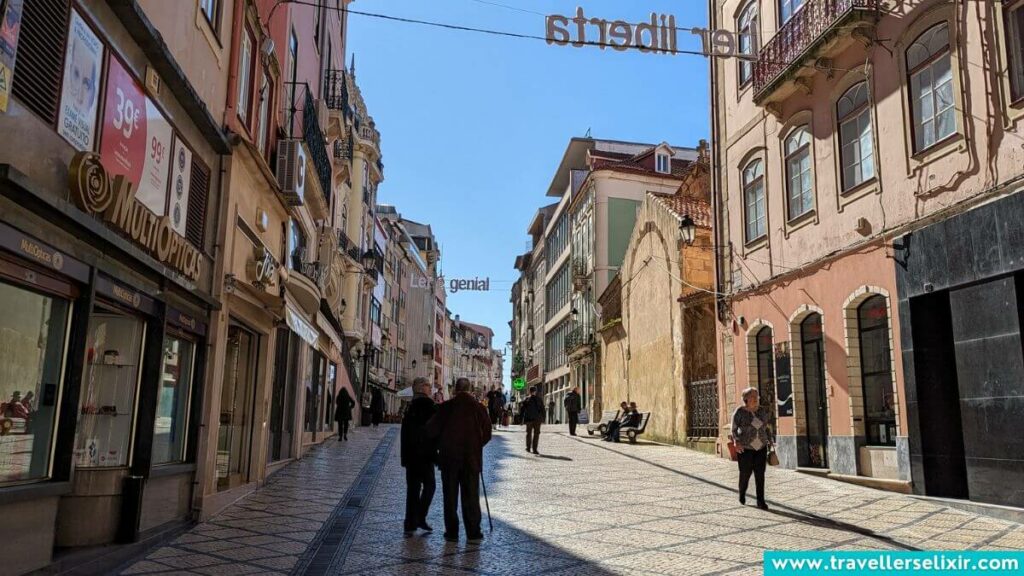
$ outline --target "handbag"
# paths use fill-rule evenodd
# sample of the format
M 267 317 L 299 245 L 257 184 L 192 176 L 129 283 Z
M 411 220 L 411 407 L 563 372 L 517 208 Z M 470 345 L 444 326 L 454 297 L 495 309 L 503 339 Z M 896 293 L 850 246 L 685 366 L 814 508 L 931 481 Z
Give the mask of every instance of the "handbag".
M 775 450 L 770 450 L 768 456 L 767 461 L 770 466 L 779 466 L 779 459 Z
M 737 461 L 738 457 L 738 452 L 736 444 L 730 439 L 727 444 L 731 461 Z
M 589 424 L 589 415 L 587 410 L 583 408 L 578 414 L 577 420 L 578 424 Z

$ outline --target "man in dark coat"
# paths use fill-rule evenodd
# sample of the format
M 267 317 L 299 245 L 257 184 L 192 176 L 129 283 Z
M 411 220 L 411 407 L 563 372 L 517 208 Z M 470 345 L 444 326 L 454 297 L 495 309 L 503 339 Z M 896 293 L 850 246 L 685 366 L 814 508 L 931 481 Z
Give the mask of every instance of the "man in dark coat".
M 414 397 L 404 415 L 401 427 L 401 464 L 406 470 L 407 496 L 404 528 L 406 535 L 411 535 L 419 528 L 429 532 L 433 530 L 426 520 L 436 487 L 434 468 L 437 460 L 437 442 L 427 437 L 426 430 L 427 422 L 437 413 L 437 407 L 430 395 L 431 387 L 426 378 L 419 377 L 413 380 L 412 386 Z
M 356 404 L 346 388 L 342 388 L 339 394 L 336 404 L 335 419 L 338 423 L 339 427 L 339 441 L 346 440 L 350 422 L 352 418 L 351 411 Z
M 504 411 L 505 403 L 505 397 L 500 386 L 495 385 L 487 395 L 488 405 L 488 410 L 491 421 L 492 429 L 496 429 L 500 422 L 501 416 Z
M 370 410 L 371 412 L 371 420 L 373 427 L 377 427 L 382 422 L 384 413 L 384 400 L 382 392 L 377 388 L 373 388 L 372 390 Z
M 526 427 L 526 448 L 528 452 L 532 452 L 538 455 L 538 443 L 541 426 L 544 421 L 545 415 L 544 404 L 537 391 L 537 387 L 530 387 L 529 391 L 529 395 L 523 402 L 520 410 L 523 421 Z
M 427 423 L 427 436 L 438 439 L 440 452 L 439 456 L 444 504 L 445 539 L 450 542 L 457 542 L 459 533 L 458 502 L 461 494 L 462 516 L 469 544 L 477 544 L 482 540 L 479 492 L 483 447 L 491 438 L 490 420 L 486 408 L 471 395 L 471 384 L 467 378 L 458 378 L 455 385 L 455 396 L 441 405 L 436 413 Z
M 575 437 L 579 414 L 582 408 L 582 402 L 578 385 L 567 394 L 564 400 L 564 406 L 567 413 L 570 435 Z

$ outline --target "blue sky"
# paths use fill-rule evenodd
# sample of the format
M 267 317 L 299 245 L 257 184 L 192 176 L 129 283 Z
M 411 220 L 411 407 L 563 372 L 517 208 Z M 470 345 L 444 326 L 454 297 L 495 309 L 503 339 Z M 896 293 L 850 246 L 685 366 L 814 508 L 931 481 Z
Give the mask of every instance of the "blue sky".
M 490 292 L 462 292 L 448 297 L 449 308 L 463 319 L 493 327 L 498 349 L 509 340 L 510 288 L 517 277 L 513 259 L 528 248 L 527 225 L 539 207 L 555 200 L 544 196 L 570 138 L 591 131 L 593 137 L 692 146 L 708 135 L 708 63 L 702 56 L 680 55 L 673 56 L 549 45 L 542 41 L 499 37 L 383 20 L 352 14 L 349 26 L 349 57 L 355 53 L 357 78 L 369 111 L 381 133 L 386 178 L 379 191 L 379 202 L 396 205 L 404 217 L 431 224 L 442 248 L 442 269 L 448 278 L 491 277 Z M 542 36 L 546 34 L 544 17 L 469 0 L 359 0 L 350 5 L 353 10 Z M 675 15 L 678 27 L 707 25 L 705 0 L 572 0 L 492 0 L 498 3 L 546 14 L 574 15 L 577 4 L 583 6 L 587 16 L 637 23 L 649 19 L 651 11 Z M 679 32 L 679 49 L 700 49 L 696 36 Z

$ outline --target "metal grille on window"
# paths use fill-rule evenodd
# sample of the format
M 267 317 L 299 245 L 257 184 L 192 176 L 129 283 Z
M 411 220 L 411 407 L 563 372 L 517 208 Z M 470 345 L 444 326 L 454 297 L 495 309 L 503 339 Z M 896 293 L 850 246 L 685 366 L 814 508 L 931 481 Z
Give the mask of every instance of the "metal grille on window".
M 206 210 L 210 183 L 210 170 L 203 164 L 195 159 L 192 165 L 191 183 L 186 224 L 186 238 L 194 245 L 202 251 L 204 239 Z
M 688 382 L 686 386 L 687 396 L 687 436 L 691 438 L 706 438 L 718 436 L 718 388 L 716 379 Z
M 56 123 L 59 102 L 69 15 L 69 2 L 65 0 L 33 0 L 25 3 L 24 7 L 12 93 L 25 106 L 51 125 Z

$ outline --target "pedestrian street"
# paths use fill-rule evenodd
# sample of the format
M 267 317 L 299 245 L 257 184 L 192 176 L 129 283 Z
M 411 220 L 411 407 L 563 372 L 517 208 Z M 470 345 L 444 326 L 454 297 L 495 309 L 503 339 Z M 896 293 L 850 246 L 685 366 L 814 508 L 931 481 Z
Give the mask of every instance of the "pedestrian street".
M 952 509 L 938 503 L 770 467 L 767 480 L 768 512 L 739 504 L 735 491 L 736 463 L 682 448 L 641 441 L 637 445 L 601 443 L 596 437 L 570 437 L 564 426 L 544 426 L 538 455 L 527 453 L 522 428 L 496 432 L 485 450 L 484 466 L 492 532 L 484 509 L 484 542 L 478 546 L 444 541 L 440 481 L 428 519 L 436 532 L 404 536 L 405 475 L 399 461 L 398 426 L 353 429 L 348 443 L 330 441 L 271 477 L 261 489 L 123 569 L 122 574 L 318 574 L 419 575 L 442 574 L 535 575 L 761 574 L 763 550 L 873 550 L 960 549 L 1017 550 L 1024 548 L 1024 525 Z

